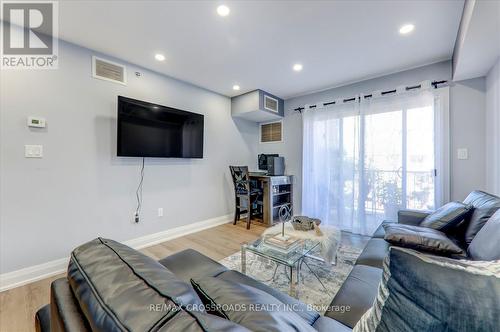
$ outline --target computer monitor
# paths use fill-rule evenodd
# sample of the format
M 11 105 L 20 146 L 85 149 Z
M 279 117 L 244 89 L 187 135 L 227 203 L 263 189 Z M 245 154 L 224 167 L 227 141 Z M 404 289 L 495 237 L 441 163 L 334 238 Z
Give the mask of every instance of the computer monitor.
M 259 154 L 258 157 L 258 166 L 259 170 L 268 170 L 268 157 L 277 157 L 280 155 L 276 154 Z
M 274 176 L 280 176 L 284 175 L 285 167 L 284 161 L 284 157 L 267 157 L 268 165 L 267 175 Z

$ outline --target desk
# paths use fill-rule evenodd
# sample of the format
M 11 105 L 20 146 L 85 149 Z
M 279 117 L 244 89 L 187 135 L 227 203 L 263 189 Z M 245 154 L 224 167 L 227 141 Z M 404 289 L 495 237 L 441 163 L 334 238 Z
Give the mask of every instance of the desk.
M 272 226 L 280 221 L 278 216 L 279 208 L 284 205 L 289 205 L 292 209 L 292 215 L 293 213 L 293 175 L 275 176 L 266 175 L 259 173 L 254 173 L 250 172 L 249 175 L 251 188 L 258 188 L 263 193 L 254 204 L 253 208 L 257 211 L 253 217 L 253 219 L 261 222 L 266 226 Z

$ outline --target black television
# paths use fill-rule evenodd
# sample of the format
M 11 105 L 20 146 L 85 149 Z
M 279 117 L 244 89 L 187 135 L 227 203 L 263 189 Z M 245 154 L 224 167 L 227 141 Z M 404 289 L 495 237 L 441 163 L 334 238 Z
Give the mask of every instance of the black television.
M 118 95 L 117 138 L 117 155 L 123 157 L 148 157 L 171 158 L 203 158 L 204 124 L 204 119 L 203 115 L 125 97 Z

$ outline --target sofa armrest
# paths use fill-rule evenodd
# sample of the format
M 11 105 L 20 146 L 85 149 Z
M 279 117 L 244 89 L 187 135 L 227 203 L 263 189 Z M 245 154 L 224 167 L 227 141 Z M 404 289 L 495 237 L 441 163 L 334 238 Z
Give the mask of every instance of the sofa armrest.
M 50 332 L 69 332 L 74 331 L 83 332 L 92 331 L 84 315 L 79 306 L 79 304 L 74 295 L 67 278 L 60 278 L 51 283 L 50 316 Z
M 35 317 L 35 328 L 36 332 L 50 332 L 50 304 L 47 304 L 42 307 L 36 312 Z
M 398 223 L 417 226 L 429 215 L 431 214 L 431 211 L 411 210 L 407 209 L 405 210 L 399 210 L 398 213 Z
M 210 276 L 214 277 L 228 270 L 226 267 L 219 263 L 193 249 L 186 249 L 159 260 L 159 262 L 177 277 L 190 285 L 190 279 L 194 279 L 205 276 Z

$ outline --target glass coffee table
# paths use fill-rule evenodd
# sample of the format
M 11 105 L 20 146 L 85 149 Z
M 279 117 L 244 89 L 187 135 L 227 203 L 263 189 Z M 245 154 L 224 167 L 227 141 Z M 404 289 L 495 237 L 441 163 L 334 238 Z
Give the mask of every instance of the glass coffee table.
M 264 238 L 260 238 L 252 243 L 244 243 L 241 247 L 241 272 L 246 275 L 246 253 L 250 252 L 254 254 L 271 260 L 280 265 L 284 265 L 287 272 L 290 285 L 289 294 L 294 297 L 298 297 L 296 286 L 300 281 L 300 270 L 305 258 L 308 257 L 315 257 L 309 254 L 320 245 L 320 241 L 310 240 L 303 240 L 301 245 L 287 253 L 281 252 L 271 248 L 270 246 L 264 243 Z M 321 284 L 323 285 L 318 276 L 311 270 Z

